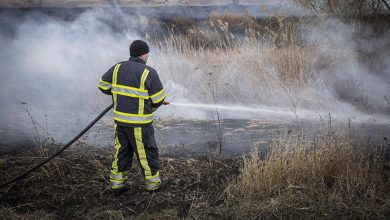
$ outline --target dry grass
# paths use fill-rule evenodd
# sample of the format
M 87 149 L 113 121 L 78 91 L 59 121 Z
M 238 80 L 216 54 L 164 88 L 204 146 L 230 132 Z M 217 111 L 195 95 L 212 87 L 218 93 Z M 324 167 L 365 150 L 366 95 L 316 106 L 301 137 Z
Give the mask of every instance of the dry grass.
M 155 194 L 150 194 L 145 191 L 143 182 L 136 160 L 130 174 L 130 190 L 120 195 L 110 192 L 109 169 L 112 159 L 114 148 L 106 149 L 79 145 L 72 148 L 54 159 L 24 180 L 1 189 L 0 194 L 0 219 L 67 219 L 71 218 L 96 219 L 161 219 L 162 217 L 180 219 L 190 216 L 203 216 L 202 211 L 221 203 L 221 196 L 226 183 L 230 182 L 238 174 L 239 160 L 235 159 L 221 161 L 217 160 L 211 161 L 201 158 L 184 160 L 163 157 L 160 161 L 161 167 L 160 171 L 163 180 L 167 185 L 166 190 Z M 24 171 L 34 164 L 43 159 L 35 152 L 25 152 L 12 155 L 1 154 L 0 165 L 2 169 L 1 182 L 7 180 Z
M 174 28 L 170 28 L 163 39 L 150 37 L 150 41 L 160 49 L 161 53 L 166 54 L 173 54 L 184 55 L 189 59 L 195 62 L 200 59 L 211 63 L 224 65 L 228 62 L 224 57 L 235 57 L 235 61 L 243 67 L 244 71 L 251 70 L 244 76 L 249 76 L 252 74 L 263 74 L 253 69 L 259 70 L 271 65 L 277 68 L 277 72 L 284 83 L 296 83 L 305 84 L 312 74 L 310 58 L 315 56 L 310 48 L 304 48 L 299 38 L 300 34 L 299 32 L 305 23 L 303 19 L 299 20 L 294 20 L 281 16 L 258 21 L 253 17 L 246 15 L 229 12 L 215 12 L 210 14 L 208 29 L 197 27 L 193 25 L 184 31 L 179 27 L 182 22 L 175 22 Z M 270 59 L 267 65 L 261 61 L 266 58 Z M 207 63 L 203 63 L 199 66 L 207 66 Z
M 248 14 L 243 14 L 227 11 L 225 12 L 212 12 L 210 13 L 208 22 L 210 27 L 213 28 L 219 28 L 217 29 L 221 31 L 230 30 L 241 30 L 247 28 L 252 28 L 256 25 L 256 21 L 254 17 Z
M 390 217 L 390 198 L 388 191 L 390 186 L 389 171 L 389 163 L 385 164 L 383 156 L 383 148 L 356 143 L 347 136 L 341 135 L 330 135 L 315 143 L 311 143 L 306 140 L 287 139 L 278 141 L 271 146 L 265 156 L 258 154 L 256 150 L 249 156 L 244 158 L 241 174 L 236 181 L 226 189 L 230 209 L 235 210 L 232 214 L 235 219 L 291 218 L 296 219 L 384 219 Z
M 161 172 L 168 188 L 158 194 L 149 194 L 144 191 L 143 182 L 137 166 L 132 169 L 130 177 L 130 190 L 122 195 L 110 193 L 108 175 L 113 149 L 108 149 L 80 146 L 68 151 L 25 180 L 1 190 L 0 219 L 52 219 L 65 218 L 104 219 L 276 219 L 387 219 L 390 214 L 390 198 L 388 191 L 390 186 L 389 163 L 383 160 L 386 145 L 372 145 L 365 141 L 352 141 L 349 135 L 327 135 L 315 142 L 296 137 L 290 138 L 286 137 L 274 142 L 265 153 L 259 154 L 257 149 L 242 159 L 209 160 L 200 158 L 183 160 L 170 158 L 161 158 Z M 16 155 L 2 155 L 0 159 L 3 174 L 0 181 L 11 178 L 42 159 L 32 154 L 20 153 Z
M 222 40 L 217 33 L 213 32 L 214 40 L 205 42 L 204 38 L 195 41 L 201 46 L 197 48 L 192 47 L 189 39 L 185 36 L 170 36 L 162 43 L 160 42 L 161 51 L 156 58 L 161 61 L 156 68 L 165 74 L 165 78 L 180 85 L 184 85 L 190 92 L 188 99 L 209 103 L 227 104 L 231 103 L 252 105 L 259 104 L 291 108 L 297 105 L 296 99 L 306 99 L 300 103 L 309 102 L 316 107 L 321 100 L 315 92 L 304 97 L 299 93 L 303 90 L 310 90 L 310 85 L 315 69 L 315 64 L 320 59 L 316 51 L 308 48 L 304 48 L 286 38 L 285 47 L 275 47 L 273 42 L 264 42 L 253 39 L 240 43 L 232 43 L 231 48 Z M 218 45 L 215 49 L 209 50 L 208 44 Z M 175 92 L 170 92 L 171 100 L 175 99 Z
M 351 104 L 365 111 L 387 113 L 390 107 L 387 101 L 390 97 L 381 91 L 386 90 L 387 85 L 383 84 L 376 88 L 370 84 L 378 84 L 374 79 L 380 75 L 385 75 L 386 63 L 385 65 L 386 50 L 390 45 L 388 39 L 383 36 L 379 35 L 374 38 L 370 35 L 364 36 L 365 25 L 352 27 L 345 23 L 326 19 L 300 18 L 288 17 L 281 15 L 263 19 L 256 19 L 248 15 L 226 12 L 224 13 L 211 13 L 206 25 L 193 25 L 184 29 L 177 26 L 168 28 L 167 32 L 161 37 L 154 37 L 149 34 L 149 39 L 158 49 L 155 59 L 159 61 L 155 66 L 162 73 L 164 78 L 191 91 L 188 100 L 202 102 L 214 103 L 211 94 L 216 90 L 216 99 L 219 104 L 233 103 L 237 104 L 266 105 L 294 109 L 305 108 L 338 111 L 340 105 Z M 176 90 L 169 93 L 172 100 L 183 98 L 182 96 L 175 97 Z M 365 75 L 372 77 L 372 81 L 363 79 Z M 177 21 L 177 25 L 191 22 Z M 216 81 L 218 85 L 213 84 L 211 90 L 209 84 Z M 383 45 L 378 49 L 376 45 Z M 182 75 L 187 75 L 185 80 Z
M 287 17 L 282 15 L 261 19 L 257 19 L 249 14 L 242 14 L 226 11 L 228 12 L 211 12 L 207 21 L 197 21 L 190 19 L 181 17 L 177 17 L 163 22 L 159 22 L 154 19 L 150 22 L 154 29 L 160 28 L 165 30 L 165 33 L 148 33 L 147 35 L 154 44 L 158 45 L 162 48 L 172 46 L 180 50 L 186 49 L 195 50 L 199 49 L 204 50 L 210 50 L 227 49 L 235 47 L 240 47 L 243 39 L 252 40 L 269 41 L 279 48 L 298 43 L 298 30 L 310 20 L 306 18 Z M 160 34 L 165 35 L 161 38 Z M 205 22 L 208 24 L 203 24 Z

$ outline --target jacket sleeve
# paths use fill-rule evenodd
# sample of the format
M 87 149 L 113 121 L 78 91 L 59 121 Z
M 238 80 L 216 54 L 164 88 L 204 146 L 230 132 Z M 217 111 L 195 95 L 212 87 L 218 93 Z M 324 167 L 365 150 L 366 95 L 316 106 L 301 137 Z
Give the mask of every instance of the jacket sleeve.
M 115 66 L 113 66 L 103 75 L 98 84 L 98 88 L 105 94 L 109 95 L 113 94 L 111 93 L 112 83 L 112 77 L 113 71 Z
M 151 102 L 152 102 L 152 106 L 155 110 L 156 109 L 161 106 L 164 100 L 167 96 L 167 95 L 163 86 L 157 73 L 153 68 L 150 72 L 147 82 L 147 87 Z

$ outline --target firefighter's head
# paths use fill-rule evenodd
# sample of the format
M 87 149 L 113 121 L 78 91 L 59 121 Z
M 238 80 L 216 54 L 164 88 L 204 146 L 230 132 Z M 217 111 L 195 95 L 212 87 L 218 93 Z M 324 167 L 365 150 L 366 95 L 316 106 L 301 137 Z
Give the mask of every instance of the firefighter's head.
M 141 40 L 136 40 L 132 42 L 130 46 L 130 56 L 133 57 L 137 57 L 144 61 L 146 63 L 148 59 L 149 55 L 149 47 L 147 43 Z

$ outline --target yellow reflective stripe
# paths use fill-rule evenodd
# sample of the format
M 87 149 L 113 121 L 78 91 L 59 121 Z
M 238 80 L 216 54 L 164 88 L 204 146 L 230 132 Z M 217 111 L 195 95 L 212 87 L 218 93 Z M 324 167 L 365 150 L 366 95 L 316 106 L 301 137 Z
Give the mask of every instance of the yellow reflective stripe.
M 112 186 L 110 186 L 114 189 L 121 188 L 125 186 L 125 183 L 118 183 L 112 182 Z
M 159 103 L 160 102 L 167 97 L 167 95 L 165 92 L 156 97 L 155 98 L 151 98 L 152 102 L 155 103 Z
M 104 90 L 107 90 L 111 88 L 104 87 L 98 84 L 98 87 Z
M 120 118 L 114 117 L 115 120 L 121 122 L 131 124 L 147 124 L 152 122 L 154 120 L 141 121 L 133 120 L 129 120 Z
M 114 161 L 112 163 L 112 173 L 116 174 L 120 174 L 118 172 L 118 163 L 117 165 L 118 159 L 118 154 L 121 147 L 121 145 L 118 138 L 117 127 L 116 123 L 114 127 L 115 135 L 115 146 L 116 152 L 114 156 Z
M 149 70 L 146 68 L 145 68 L 143 73 L 141 77 L 140 84 L 140 90 L 144 90 L 145 88 L 145 83 L 146 79 L 149 74 Z M 144 113 L 144 99 L 139 98 L 138 113 L 139 115 L 143 115 Z
M 114 88 L 113 86 L 112 90 L 113 95 L 114 94 L 126 96 L 136 98 L 142 99 L 142 100 L 150 98 L 147 96 L 141 96 L 137 94 L 128 92 L 124 92 L 116 91 L 113 90 Z
M 110 182 L 115 183 L 123 183 L 127 181 L 128 180 L 128 176 L 127 175 L 128 171 L 122 172 L 117 172 L 113 170 L 111 170 L 110 178 Z
M 117 172 L 112 170 L 110 176 L 111 179 L 117 179 L 115 180 L 122 179 L 127 179 L 127 175 L 128 171 L 122 172 Z
M 124 188 L 126 185 L 123 183 L 116 183 L 112 182 L 112 184 L 111 188 L 113 189 L 117 189 Z
M 150 100 L 151 99 L 153 103 L 157 103 L 161 102 L 165 97 L 166 99 L 167 93 L 166 95 L 165 90 L 164 88 L 155 94 L 150 96 Z
M 163 89 L 156 93 L 150 96 L 150 98 L 154 98 L 165 92 L 165 91 L 164 87 Z
M 129 178 L 119 179 L 114 179 L 110 178 L 110 182 L 115 183 L 123 183 L 127 181 L 128 179 Z
M 113 86 L 117 84 L 117 77 L 119 68 L 121 64 L 116 64 L 115 68 L 114 69 L 112 79 L 113 77 L 112 82 L 112 84 Z M 112 94 L 113 96 L 114 107 L 113 108 L 115 111 L 117 104 L 117 96 L 116 94 Z
M 158 103 L 160 102 L 167 97 L 167 94 L 164 95 L 159 99 L 154 102 Z
M 157 182 L 147 183 L 149 186 L 158 185 L 162 184 L 161 183 L 161 181 L 159 181 Z
M 146 178 L 150 178 L 148 177 L 152 176 L 150 167 L 149 167 L 147 159 L 146 154 L 144 147 L 144 144 L 142 140 L 142 128 L 140 127 L 134 127 L 134 133 L 136 142 L 136 146 L 140 163 L 144 171 L 144 177 Z
M 98 82 L 98 87 L 104 90 L 107 90 L 111 88 L 111 83 L 109 83 L 105 81 L 104 82 L 101 78 L 99 84 Z
M 140 83 L 140 89 L 143 90 L 145 89 L 145 84 L 144 86 L 147 77 L 149 74 L 149 70 L 145 68 L 145 69 L 142 75 Z
M 151 176 L 145 178 L 145 180 L 149 180 L 150 181 L 155 178 L 158 178 L 159 180 L 159 171 L 157 171 L 157 173 L 155 175 Z
M 148 114 L 142 115 L 125 113 L 114 110 L 114 119 L 121 122 L 128 123 L 141 124 L 145 124 L 149 123 L 153 121 L 153 116 L 152 114 Z
M 111 83 L 103 80 L 104 79 L 100 79 L 100 82 L 106 84 L 111 85 Z
M 144 111 L 144 99 L 139 98 L 139 106 L 138 113 L 139 115 L 143 115 Z
M 153 114 L 146 114 L 142 115 L 127 113 L 122 112 L 115 110 L 114 109 L 114 113 L 120 115 L 131 117 L 135 117 L 148 118 L 153 116 Z
M 101 84 L 107 86 L 111 86 L 111 83 L 108 82 L 101 79 L 100 80 L 99 84 Z
M 151 185 L 156 185 L 161 183 L 160 177 L 159 176 L 159 172 L 158 172 L 153 176 L 147 177 L 145 178 L 146 184 Z
M 109 90 L 111 88 L 104 87 L 98 84 L 98 87 L 104 90 Z
M 111 174 L 116 175 L 124 175 L 128 173 L 129 171 L 120 172 L 118 171 L 111 170 Z
M 147 124 L 152 122 L 154 120 L 152 119 L 144 119 L 140 120 L 133 118 L 135 119 L 131 119 L 122 117 L 114 117 L 115 120 L 118 121 L 125 123 L 136 124 Z
M 116 110 L 117 102 L 117 95 L 116 94 L 112 94 L 113 98 L 113 100 L 114 104 L 113 109 Z
M 121 64 L 119 63 L 120 64 L 116 64 L 115 68 L 114 66 L 113 77 L 113 81 L 112 79 L 113 83 L 111 84 L 116 85 L 117 83 L 117 76 L 119 68 Z
M 156 184 L 150 185 L 147 185 L 146 189 L 149 190 L 153 191 L 158 189 L 160 185 L 160 183 Z
M 141 89 L 134 87 L 127 86 L 119 84 L 116 84 L 112 86 L 115 87 L 131 90 L 138 91 L 143 93 L 147 93 L 149 91 L 147 90 Z

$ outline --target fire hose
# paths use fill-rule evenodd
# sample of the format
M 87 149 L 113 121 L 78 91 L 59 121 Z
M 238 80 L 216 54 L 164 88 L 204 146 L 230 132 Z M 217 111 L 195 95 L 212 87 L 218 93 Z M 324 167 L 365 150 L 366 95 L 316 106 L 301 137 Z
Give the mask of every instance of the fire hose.
M 0 188 L 2 188 L 10 184 L 26 177 L 27 175 L 36 170 L 57 156 L 69 147 L 77 140 L 83 135 L 98 121 L 113 107 L 113 104 L 109 106 L 98 116 L 86 127 L 76 136 L 61 148 L 56 152 L 52 155 L 34 166 L 24 173 L 23 173 L 8 181 L 3 183 L 1 183 Z

